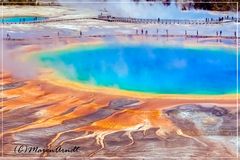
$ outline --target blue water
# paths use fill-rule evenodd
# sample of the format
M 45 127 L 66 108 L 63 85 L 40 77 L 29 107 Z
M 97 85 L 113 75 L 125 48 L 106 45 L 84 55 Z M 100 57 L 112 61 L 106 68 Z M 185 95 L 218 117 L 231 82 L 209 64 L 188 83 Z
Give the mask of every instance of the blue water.
M 27 16 L 22 16 L 24 17 L 20 16 L 21 17 L 17 16 L 19 17 L 12 17 L 0 18 L 0 22 L 3 23 L 17 23 L 32 22 L 44 20 L 46 19 L 45 17 L 41 17 Z
M 49 52 L 41 54 L 39 58 L 44 66 L 53 68 L 60 74 L 70 80 L 99 86 L 114 87 L 125 90 L 127 90 L 154 93 L 175 94 L 219 94 L 236 93 L 236 55 L 235 50 L 223 48 L 200 48 L 168 47 L 145 45 L 128 45 L 113 45 L 97 48 L 92 48 L 84 49 L 78 48 L 60 51 L 56 54 Z

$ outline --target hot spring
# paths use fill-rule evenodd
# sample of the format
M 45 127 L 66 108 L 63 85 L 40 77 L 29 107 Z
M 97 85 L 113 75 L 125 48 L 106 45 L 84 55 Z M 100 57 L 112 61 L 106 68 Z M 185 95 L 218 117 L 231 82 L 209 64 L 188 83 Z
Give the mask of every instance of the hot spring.
M 45 52 L 38 55 L 39 60 L 43 66 L 53 68 L 58 74 L 71 81 L 98 86 L 111 87 L 117 88 L 123 90 L 161 94 L 227 94 L 236 93 L 236 54 L 235 50 L 230 48 L 206 47 L 194 48 L 179 46 L 161 46 L 144 44 L 140 45 L 129 45 L 117 44 L 113 45 L 92 46 L 88 48 L 82 46 L 62 50 Z
M 43 17 L 27 16 L 17 16 L 15 17 L 10 17 L 0 18 L 0 22 L 3 23 L 22 23 L 31 22 L 35 22 L 45 20 L 48 18 Z

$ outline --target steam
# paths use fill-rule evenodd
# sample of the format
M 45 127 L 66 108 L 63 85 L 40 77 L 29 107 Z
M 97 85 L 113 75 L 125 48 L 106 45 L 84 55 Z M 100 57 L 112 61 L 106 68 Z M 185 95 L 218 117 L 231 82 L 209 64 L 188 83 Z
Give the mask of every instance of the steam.
M 184 59 L 175 59 L 170 63 L 168 63 L 172 66 L 169 68 L 181 69 L 185 68 L 187 65 L 187 61 Z
M 195 11 L 197 10 L 191 10 L 183 11 L 179 8 L 181 8 L 181 4 L 176 3 L 172 3 L 172 4 L 168 6 L 164 6 L 163 2 L 150 2 L 144 1 L 138 2 L 134 2 L 130 0 L 118 0 L 120 1 L 112 0 L 107 0 L 109 1 L 104 0 L 100 1 L 92 0 L 87 1 L 79 0 L 71 0 L 71 3 L 63 0 L 58 0 L 59 3 L 64 6 L 68 6 L 72 8 L 76 8 L 78 11 L 82 11 L 82 13 L 86 13 L 86 9 L 87 10 L 96 16 L 102 12 L 103 12 L 107 11 L 110 15 L 115 16 L 129 17 L 140 18 L 157 18 L 172 19 L 176 19 L 176 17 L 179 19 L 190 19 L 213 18 L 218 18 L 222 13 L 217 12 L 217 14 L 214 12 L 207 11 L 201 10 L 201 12 Z
M 37 67 L 36 62 L 32 61 L 27 61 L 20 59 L 20 55 L 22 55 L 22 53 L 26 53 L 24 51 L 26 48 L 19 49 L 14 51 L 9 49 L 8 46 L 1 43 L 0 45 L 1 51 L 1 53 L 0 64 L 3 72 L 11 73 L 11 75 L 15 78 L 21 79 L 22 80 L 26 80 L 35 78 L 38 74 L 38 70 Z M 31 49 L 31 47 L 35 48 L 32 46 L 30 46 Z
M 123 57 L 122 58 L 122 54 L 120 54 L 119 60 L 114 64 L 113 68 L 115 72 L 118 76 L 119 78 L 123 78 L 128 75 L 129 66 L 128 65 L 125 61 Z

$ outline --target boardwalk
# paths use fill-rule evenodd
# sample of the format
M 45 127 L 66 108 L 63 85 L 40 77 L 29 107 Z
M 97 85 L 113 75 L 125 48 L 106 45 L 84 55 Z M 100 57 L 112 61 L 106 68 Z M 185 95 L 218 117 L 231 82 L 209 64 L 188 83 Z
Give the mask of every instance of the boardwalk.
M 78 38 L 76 39 L 83 38 L 87 38 L 96 37 L 100 38 L 109 37 L 131 37 L 129 38 L 136 37 L 154 37 L 159 38 L 163 37 L 168 38 L 183 38 L 188 39 L 186 38 L 203 39 L 212 39 L 221 41 L 222 40 L 234 40 L 239 39 L 239 37 L 229 36 L 219 36 L 201 35 L 181 35 L 175 35 L 171 34 L 167 35 L 163 34 L 150 34 L 146 35 L 128 34 L 95 34 L 91 35 L 85 34 L 86 35 L 78 36 L 60 36 L 58 37 L 59 39 L 64 38 Z M 26 40 L 28 39 L 22 38 L 3 38 L 3 40 L 14 41 L 19 41 Z M 52 39 L 57 37 L 46 35 L 44 36 L 38 37 L 34 37 L 39 40 L 42 39 Z
M 122 17 L 104 16 L 100 16 L 96 17 L 92 17 L 74 18 L 49 18 L 42 20 L 26 22 L 21 22 L 23 21 L 11 23 L 10 22 L 6 23 L 4 23 L 4 21 L 0 22 L 4 24 L 25 24 L 44 23 L 54 22 L 71 21 L 87 19 L 98 20 L 112 22 L 134 23 L 147 24 L 182 24 L 197 25 L 216 24 L 220 24 L 233 22 L 237 22 L 237 18 L 225 18 L 221 20 L 217 19 L 207 20 L 189 20 L 171 19 L 159 19 L 161 18 L 155 19 L 151 19 L 133 18 Z M 240 22 L 240 19 L 238 19 L 238 22 Z
M 236 18 L 225 18 L 221 20 L 217 19 L 207 20 L 189 20 L 171 19 L 159 19 L 161 18 L 155 19 L 151 19 L 133 18 L 121 17 L 105 16 L 101 16 L 101 15 L 97 17 L 99 18 L 95 18 L 95 19 L 100 20 L 111 22 L 117 22 L 134 23 L 152 24 L 189 24 L 194 25 L 211 24 L 219 24 L 233 22 L 237 22 L 237 20 Z M 239 23 L 240 21 L 240 19 L 238 19 Z

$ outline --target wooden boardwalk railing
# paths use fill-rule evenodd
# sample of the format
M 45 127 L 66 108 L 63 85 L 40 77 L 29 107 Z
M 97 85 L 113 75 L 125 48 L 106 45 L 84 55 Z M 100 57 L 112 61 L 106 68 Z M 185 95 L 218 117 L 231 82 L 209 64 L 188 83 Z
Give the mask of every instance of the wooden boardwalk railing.
M 118 17 L 113 17 L 97 16 L 99 17 L 94 17 L 76 18 L 53 18 L 55 19 L 50 18 L 42 20 L 21 22 L 23 21 L 17 22 L 5 22 L 3 21 L 0 23 L 5 24 L 31 24 L 55 22 L 68 21 L 73 21 L 77 20 L 86 19 L 101 20 L 111 22 L 115 22 L 134 23 L 153 24 L 188 24 L 195 25 L 214 24 L 220 24 L 234 22 L 240 22 L 240 17 L 237 21 L 237 18 L 229 18 L 221 20 L 217 19 L 207 20 L 190 20 L 172 19 L 148 19 L 136 18 Z
M 98 18 L 94 18 L 94 19 L 106 21 L 111 22 L 117 22 L 134 23 L 142 23 L 149 24 L 147 23 L 156 24 L 191 24 L 195 25 L 210 24 L 219 24 L 233 22 L 237 22 L 237 20 L 236 18 L 231 19 L 231 18 L 221 20 L 217 19 L 209 20 L 190 20 L 172 19 L 148 19 L 136 18 L 118 17 L 112 17 L 99 16 Z M 240 18 L 238 21 L 239 22 L 240 22 Z
M 166 38 L 179 38 L 192 39 L 190 38 L 199 39 L 211 39 L 218 40 L 220 41 L 225 39 L 225 40 L 229 39 L 230 40 L 235 40 L 235 41 L 240 38 L 240 37 L 230 36 L 223 36 L 205 35 L 180 35 L 168 34 L 170 35 L 162 34 L 150 34 L 146 35 L 136 34 L 97 34 L 91 35 L 84 34 L 86 35 L 78 36 L 57 36 L 59 37 L 47 35 L 39 37 L 34 37 L 37 39 L 45 39 L 62 38 L 78 38 L 76 39 L 83 38 L 89 38 L 93 37 L 98 38 L 111 37 L 140 37 L 144 38 L 145 37 Z M 27 40 L 27 38 L 13 38 L 7 37 L 9 38 L 3 38 L 3 40 L 18 41 Z

